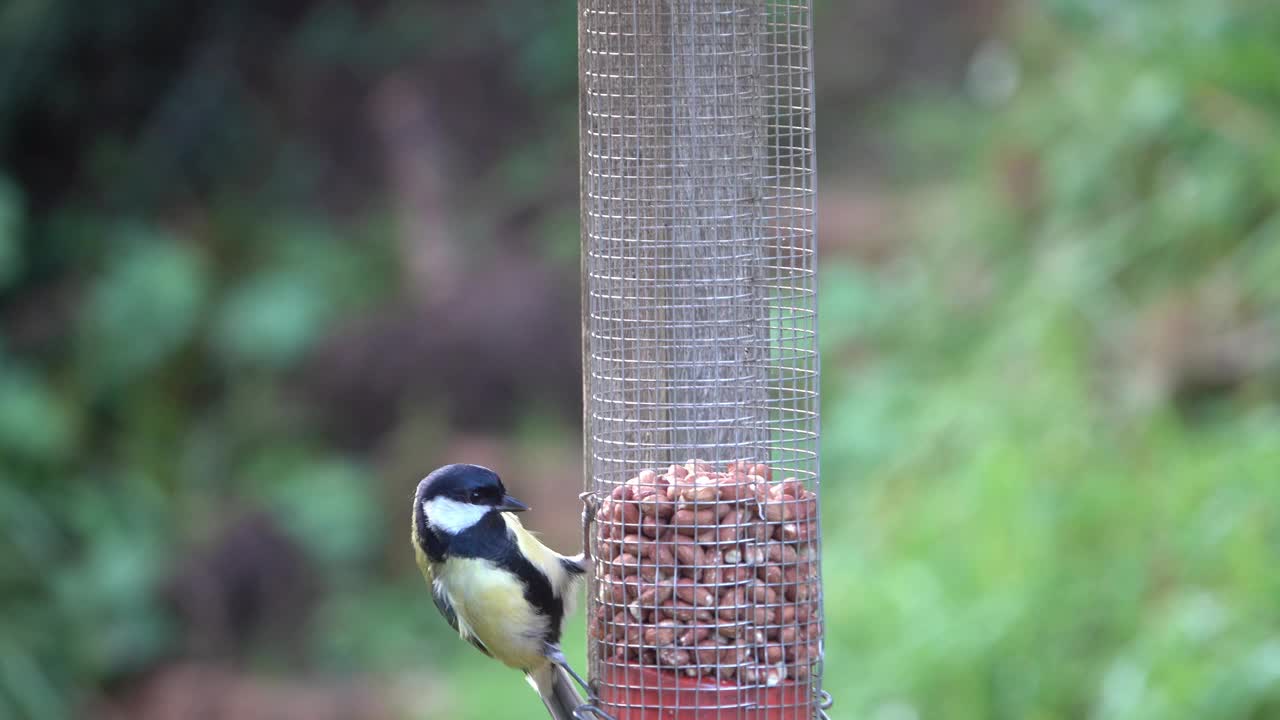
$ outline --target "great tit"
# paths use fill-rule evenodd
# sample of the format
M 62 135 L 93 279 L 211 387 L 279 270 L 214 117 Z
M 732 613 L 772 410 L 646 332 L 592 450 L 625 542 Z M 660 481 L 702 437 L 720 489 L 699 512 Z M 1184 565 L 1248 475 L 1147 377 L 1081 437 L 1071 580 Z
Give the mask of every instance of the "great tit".
M 527 510 L 528 506 L 508 495 L 497 473 L 477 465 L 453 464 L 432 471 L 417 485 L 412 514 L 412 539 L 417 560 L 440 612 L 459 635 L 487 655 L 521 671 L 540 696 L 554 720 L 571 720 L 583 700 L 571 680 L 583 683 L 580 677 L 570 668 L 559 646 L 563 621 L 572 610 L 578 583 L 586 573 L 582 555 L 566 558 L 547 547 L 526 530 L 514 514 Z

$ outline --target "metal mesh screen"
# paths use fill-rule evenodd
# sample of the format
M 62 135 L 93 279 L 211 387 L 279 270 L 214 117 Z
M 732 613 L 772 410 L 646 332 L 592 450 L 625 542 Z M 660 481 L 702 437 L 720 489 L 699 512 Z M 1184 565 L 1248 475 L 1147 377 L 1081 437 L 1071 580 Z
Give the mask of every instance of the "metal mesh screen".
M 800 718 L 820 715 L 821 603 L 818 513 L 818 382 L 809 3 L 768 0 L 579 0 L 585 387 L 588 488 L 598 501 L 591 546 L 595 561 L 589 609 L 591 675 L 602 707 L 616 718 Z

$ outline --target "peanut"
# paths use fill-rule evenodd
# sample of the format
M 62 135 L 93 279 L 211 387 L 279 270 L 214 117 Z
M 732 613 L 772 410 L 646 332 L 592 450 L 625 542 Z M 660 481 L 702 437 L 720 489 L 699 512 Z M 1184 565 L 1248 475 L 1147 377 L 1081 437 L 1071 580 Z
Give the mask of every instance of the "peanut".
M 661 494 L 665 496 L 665 489 L 652 484 L 645 485 L 637 485 L 632 488 L 631 493 L 634 500 L 628 501 L 636 504 L 638 509 L 640 503 L 651 497 Z
M 752 522 L 750 533 L 748 538 L 759 544 L 763 544 L 769 541 L 773 535 L 773 528 L 765 522 L 761 520 Z
M 666 619 L 673 619 L 679 622 L 687 623 L 696 622 L 709 622 L 713 617 L 710 611 L 678 601 L 667 601 L 658 608 L 658 615 Z
M 717 564 L 703 569 L 699 581 L 705 585 L 729 585 L 748 581 L 753 577 L 755 569 L 751 566 L 741 565 L 721 565 Z
M 811 520 L 817 515 L 817 497 L 811 494 L 809 496 L 799 497 L 794 505 L 794 511 L 796 519 L 800 521 Z
M 743 586 L 729 587 L 721 596 L 717 604 L 717 614 L 723 621 L 734 621 L 742 611 L 748 607 L 748 592 Z
M 783 664 L 775 664 L 773 665 L 748 665 L 739 669 L 739 676 L 745 684 L 751 685 L 760 684 L 770 687 L 776 686 L 787 678 L 787 667 Z
M 706 607 L 716 606 L 716 596 L 705 587 L 700 587 L 692 580 L 681 577 L 676 580 L 675 589 L 676 595 L 680 600 L 693 606 Z
M 644 563 L 638 566 L 637 571 L 638 576 L 643 580 L 650 583 L 661 583 L 670 580 L 670 575 L 657 565 L 648 563 Z
M 596 607 L 596 613 L 592 616 L 591 627 L 594 632 L 594 636 L 601 638 L 607 642 L 611 640 L 612 635 L 609 630 L 603 604 Z
M 798 522 L 785 522 L 777 527 L 775 538 L 781 541 L 800 544 L 807 544 L 816 538 L 816 524 L 811 520 Z
M 655 625 L 648 627 L 644 630 L 643 636 L 645 645 L 650 646 L 669 646 L 674 644 L 678 627 L 674 621 L 664 620 Z
M 658 518 L 653 515 L 647 515 L 642 517 L 640 524 L 640 533 L 651 539 L 658 540 L 663 539 L 671 531 L 669 527 L 658 524 Z
M 605 534 L 608 539 L 613 540 L 619 540 L 625 535 L 624 526 L 620 523 L 609 523 L 605 529 Z
M 602 561 L 609 561 L 614 559 L 621 553 L 621 549 L 618 543 L 614 540 L 606 538 L 602 538 L 598 540 L 592 555 Z
M 656 492 L 638 501 L 641 513 L 647 516 L 662 518 L 668 518 L 676 511 L 675 503 L 668 498 L 665 492 Z
M 813 598 L 816 592 L 811 581 L 807 578 L 800 578 L 794 567 L 785 568 L 783 573 L 784 595 L 787 600 L 794 602 L 806 602 Z
M 777 621 L 777 611 L 771 608 L 759 606 L 753 606 L 750 611 L 750 615 L 753 625 L 760 627 L 765 627 L 775 625 Z
M 638 644 L 642 638 L 643 627 L 631 621 L 626 612 L 619 610 L 608 625 L 608 629 L 614 641 L 618 643 L 631 645 Z
M 622 535 L 636 530 L 640 522 L 639 506 L 633 501 L 614 501 L 610 499 L 606 499 L 597 515 L 597 522 L 600 527 L 609 529 L 610 537 L 616 538 Z
M 780 586 L 784 581 L 784 572 L 782 567 L 778 565 L 770 563 L 765 563 L 757 568 L 758 575 L 759 579 L 772 586 Z
M 713 546 L 721 543 L 721 536 L 722 528 L 713 526 L 699 531 L 693 538 L 700 544 Z M 735 542 L 731 539 L 726 542 Z
M 625 577 L 629 569 L 637 567 L 639 563 L 639 559 L 635 556 L 629 553 L 623 553 L 606 563 L 601 563 L 609 568 L 609 575 L 620 580 Z
M 669 483 L 669 479 L 650 470 L 645 470 L 627 481 L 624 485 L 630 488 L 630 499 L 640 500 L 657 492 L 664 491 Z
M 623 605 L 639 594 L 639 578 L 635 575 L 629 575 L 621 580 L 610 578 L 601 578 L 598 584 L 600 600 L 605 603 L 616 605 Z
M 806 603 L 800 604 L 787 604 L 780 607 L 778 621 L 784 625 L 788 625 L 799 622 L 802 623 L 807 621 L 810 616 L 810 606 Z
M 712 631 L 710 627 L 705 625 L 698 625 L 689 627 L 682 631 L 677 638 L 677 644 L 684 646 L 694 645 L 705 639 L 710 635 Z
M 816 643 L 803 643 L 785 647 L 785 656 L 787 661 L 793 663 L 802 664 L 806 666 L 818 658 L 818 648 Z
M 744 511 L 733 510 L 721 519 L 721 523 L 715 532 L 716 540 L 721 543 L 730 543 L 743 539 L 750 528 L 750 518 Z
M 780 495 L 789 495 L 795 498 L 800 498 L 805 496 L 809 491 L 805 489 L 804 484 L 794 477 L 788 477 L 778 484 L 775 488 Z
M 632 536 L 626 541 L 629 552 L 624 554 L 638 555 L 639 561 L 649 561 L 658 565 L 666 567 L 674 566 L 675 558 L 672 552 L 664 543 L 654 542 L 649 538 Z
M 749 648 L 733 644 L 723 645 L 713 642 L 704 641 L 693 648 L 693 655 L 699 665 L 715 667 L 735 666 L 749 659 L 751 654 Z
M 627 534 L 621 540 L 621 548 L 624 553 L 639 557 L 649 553 L 648 547 L 652 541 L 637 534 Z
M 711 509 L 701 510 L 680 509 L 674 512 L 669 521 L 669 525 L 680 528 L 694 528 L 714 525 L 717 519 L 715 511 Z
M 706 476 L 697 476 L 693 485 L 686 485 L 681 489 L 680 497 L 684 502 L 700 505 L 709 505 L 716 502 L 720 496 L 720 487 Z
M 765 550 L 766 557 L 769 562 L 781 565 L 792 565 L 798 562 L 798 556 L 796 550 L 791 546 L 785 543 L 777 542 L 766 543 Z
M 657 661 L 662 665 L 673 668 L 683 668 L 689 665 L 690 661 L 690 655 L 688 651 L 677 648 L 663 648 L 656 651 L 656 655 Z
M 794 519 L 794 510 L 791 506 L 794 499 L 790 496 L 783 495 L 769 500 L 761 504 L 761 511 L 764 518 L 771 523 L 777 523 L 790 521 Z
M 821 624 L 815 621 L 798 625 L 781 626 L 778 636 L 781 643 L 785 645 L 795 645 L 799 639 L 812 640 L 817 639 L 821 634 Z
M 706 563 L 705 553 L 699 545 L 688 539 L 677 535 L 674 539 L 674 543 L 671 547 L 676 559 L 680 565 L 686 568 L 696 569 Z
M 736 641 L 745 644 L 762 645 L 769 640 L 764 630 L 756 629 L 746 625 L 741 624 L 735 625 L 721 626 L 724 627 L 733 628 L 732 632 L 737 634 L 728 637 L 738 637 Z
M 734 503 L 755 499 L 754 484 L 742 476 L 735 476 L 720 483 L 718 491 L 720 499 L 725 502 Z
M 640 593 L 636 600 L 629 605 L 627 609 L 637 621 L 642 621 L 647 611 L 658 610 L 660 605 L 667 601 L 674 592 L 674 587 L 670 584 L 654 584 L 647 587 Z
M 760 605 L 773 605 L 777 604 L 778 593 L 768 585 L 758 580 L 752 580 L 747 586 L 749 589 L 753 602 Z
M 724 622 L 716 626 L 716 631 L 721 637 L 733 639 L 741 636 L 745 637 L 749 634 L 749 630 L 744 623 Z

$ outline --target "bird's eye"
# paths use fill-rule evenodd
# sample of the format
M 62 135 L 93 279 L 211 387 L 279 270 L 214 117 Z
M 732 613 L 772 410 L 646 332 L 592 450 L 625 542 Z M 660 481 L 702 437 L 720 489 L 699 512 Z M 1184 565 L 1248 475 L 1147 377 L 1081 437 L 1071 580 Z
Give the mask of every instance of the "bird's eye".
M 470 494 L 470 500 L 476 504 L 484 500 L 485 494 L 482 490 L 476 489 L 478 490 L 472 490 Z

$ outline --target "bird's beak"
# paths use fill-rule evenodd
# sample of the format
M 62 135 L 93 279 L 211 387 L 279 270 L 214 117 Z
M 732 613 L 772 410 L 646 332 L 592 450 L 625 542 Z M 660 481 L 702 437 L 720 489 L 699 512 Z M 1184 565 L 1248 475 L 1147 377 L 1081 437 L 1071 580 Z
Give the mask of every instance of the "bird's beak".
M 529 510 L 529 506 L 509 495 L 505 495 L 501 503 L 496 506 L 497 510 L 505 512 L 521 512 Z

